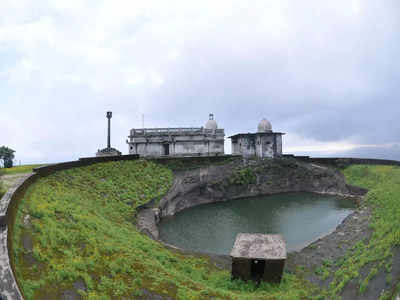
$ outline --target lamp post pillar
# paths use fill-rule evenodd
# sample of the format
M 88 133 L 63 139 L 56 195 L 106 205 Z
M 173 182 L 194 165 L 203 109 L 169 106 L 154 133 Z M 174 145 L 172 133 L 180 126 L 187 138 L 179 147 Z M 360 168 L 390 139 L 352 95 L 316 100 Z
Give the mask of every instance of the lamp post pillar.
M 107 144 L 107 148 L 111 148 L 111 130 L 110 132 L 111 121 L 110 121 L 112 117 L 112 112 L 110 111 L 108 111 L 106 116 L 108 120 L 108 133 Z

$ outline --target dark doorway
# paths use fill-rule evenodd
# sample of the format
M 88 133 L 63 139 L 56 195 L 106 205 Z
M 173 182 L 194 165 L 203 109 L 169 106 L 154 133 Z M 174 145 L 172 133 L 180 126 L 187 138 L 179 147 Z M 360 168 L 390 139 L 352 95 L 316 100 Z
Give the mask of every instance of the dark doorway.
M 257 280 L 258 281 L 263 278 L 264 273 L 265 265 L 266 264 L 265 260 L 257 260 L 253 259 L 251 263 L 251 276 L 253 280 Z
M 169 155 L 170 153 L 169 148 L 169 144 L 163 144 L 164 151 L 164 155 Z
M 285 261 L 283 260 L 269 260 L 266 266 L 266 273 L 263 277 L 265 281 L 271 282 L 278 283 L 281 281 Z

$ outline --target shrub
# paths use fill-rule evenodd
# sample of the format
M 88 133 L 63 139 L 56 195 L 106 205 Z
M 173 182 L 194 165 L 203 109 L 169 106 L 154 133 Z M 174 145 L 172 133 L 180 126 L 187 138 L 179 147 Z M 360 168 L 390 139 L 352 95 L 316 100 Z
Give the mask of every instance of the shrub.
M 232 174 L 231 178 L 228 181 L 232 184 L 240 185 L 255 184 L 257 180 L 257 176 L 255 172 L 252 168 L 251 169 L 250 167 L 239 170 Z

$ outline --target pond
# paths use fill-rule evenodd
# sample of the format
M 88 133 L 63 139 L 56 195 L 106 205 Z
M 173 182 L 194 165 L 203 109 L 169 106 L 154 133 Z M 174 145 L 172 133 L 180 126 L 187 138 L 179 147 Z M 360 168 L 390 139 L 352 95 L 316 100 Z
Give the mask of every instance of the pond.
M 263 233 L 268 234 L 281 233 L 286 241 L 287 251 L 299 250 L 317 239 L 334 231 L 337 226 L 354 210 L 355 204 L 351 200 L 335 196 L 310 193 L 283 193 L 274 195 L 241 199 L 202 205 L 187 209 L 172 217 L 164 218 L 159 225 L 161 239 L 170 244 L 185 249 L 209 253 L 229 255 L 234 243 L 237 233 Z

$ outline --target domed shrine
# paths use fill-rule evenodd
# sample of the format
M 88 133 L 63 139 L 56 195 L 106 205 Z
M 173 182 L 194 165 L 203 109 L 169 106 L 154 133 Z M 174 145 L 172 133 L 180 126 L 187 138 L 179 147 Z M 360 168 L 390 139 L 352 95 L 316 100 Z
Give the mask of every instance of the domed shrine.
M 175 128 L 151 128 L 131 129 L 127 142 L 130 154 L 138 154 L 145 157 L 176 156 L 211 156 L 224 155 L 224 140 L 225 136 L 224 129 L 218 129 L 217 123 L 214 119 L 214 115 L 210 113 L 209 119 L 204 127 L 191 127 L 187 128 L 183 127 Z
M 266 119 L 262 119 L 258 125 L 256 133 L 241 133 L 228 137 L 231 139 L 232 149 L 232 155 L 241 155 L 247 157 L 255 156 L 259 158 L 271 158 L 278 157 L 282 155 L 282 136 L 285 133 L 277 132 L 273 132 L 271 123 Z

